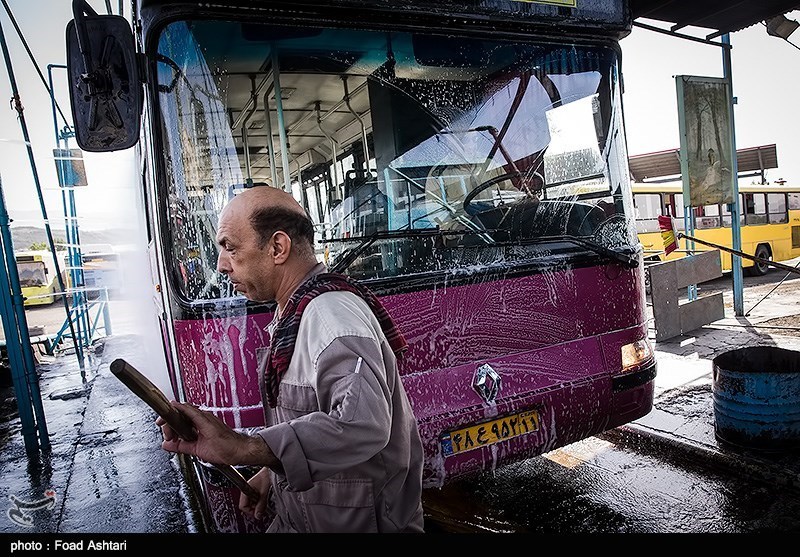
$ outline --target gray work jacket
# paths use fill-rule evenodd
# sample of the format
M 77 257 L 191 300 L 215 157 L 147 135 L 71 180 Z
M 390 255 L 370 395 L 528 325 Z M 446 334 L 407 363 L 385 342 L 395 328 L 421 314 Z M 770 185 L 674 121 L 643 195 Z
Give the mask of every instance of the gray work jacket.
M 317 295 L 304 310 L 292 359 L 279 387 L 277 408 L 265 407 L 266 427 L 258 432 L 282 464 L 284 473 L 271 473 L 273 502 L 277 515 L 269 527 L 269 532 L 423 532 L 423 512 L 421 503 L 423 451 L 415 416 L 398 374 L 395 357 L 376 318 L 366 302 L 355 293 L 334 291 Z M 259 354 L 259 374 L 262 382 L 266 359 L 266 350 Z

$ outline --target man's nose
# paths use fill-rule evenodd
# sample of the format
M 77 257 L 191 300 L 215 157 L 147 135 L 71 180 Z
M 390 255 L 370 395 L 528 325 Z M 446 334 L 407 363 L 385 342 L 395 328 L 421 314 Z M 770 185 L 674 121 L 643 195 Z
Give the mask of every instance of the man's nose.
M 220 251 L 218 256 L 217 267 L 217 271 L 224 274 L 228 274 L 230 270 L 228 259 L 224 251 Z

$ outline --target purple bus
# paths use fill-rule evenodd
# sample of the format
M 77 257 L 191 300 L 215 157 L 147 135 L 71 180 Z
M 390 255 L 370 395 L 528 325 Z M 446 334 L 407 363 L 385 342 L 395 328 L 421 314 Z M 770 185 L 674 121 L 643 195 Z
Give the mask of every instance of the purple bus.
M 76 18 L 68 29 L 68 53 L 78 142 L 86 150 L 104 151 L 137 145 L 148 215 L 151 261 L 171 382 L 177 397 L 212 411 L 231 426 L 246 431 L 264 425 L 255 364 L 268 345 L 273 305 L 245 301 L 217 271 L 216 222 L 223 205 L 244 188 L 268 185 L 291 191 L 315 222 L 319 261 L 364 283 L 380 297 L 410 345 L 399 367 L 418 420 L 426 452 L 424 486 L 434 490 L 456 479 L 545 453 L 639 418 L 651 411 L 656 364 L 647 333 L 642 252 L 636 233 L 622 117 L 619 40 L 630 31 L 630 10 L 624 0 L 452 2 L 448 0 L 236 1 L 225 3 L 134 1 L 133 34 L 124 18 L 94 14 L 82 0 L 76 0 Z M 238 491 L 206 463 L 180 457 L 210 532 L 260 531 L 264 526 L 238 512 Z

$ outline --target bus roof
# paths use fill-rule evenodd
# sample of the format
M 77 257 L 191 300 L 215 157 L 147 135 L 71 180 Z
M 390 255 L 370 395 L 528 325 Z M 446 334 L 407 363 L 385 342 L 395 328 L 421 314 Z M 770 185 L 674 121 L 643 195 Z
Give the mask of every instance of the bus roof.
M 208 18 L 210 14 L 224 14 L 247 15 L 254 19 L 262 16 L 272 22 L 315 19 L 324 22 L 344 21 L 383 26 L 390 24 L 392 29 L 400 30 L 405 27 L 461 29 L 472 30 L 520 32 L 537 28 L 542 30 L 551 29 L 554 34 L 563 35 L 565 28 L 578 35 L 585 32 L 594 36 L 603 35 L 620 39 L 630 33 L 632 23 L 629 0 L 487 0 L 480 2 L 462 2 L 455 0 L 396 0 L 390 3 L 383 0 L 234 0 L 224 3 L 211 4 L 197 0 L 188 0 L 180 2 L 160 0 L 137 0 L 138 8 L 146 29 L 165 12 L 171 17 L 178 15 L 188 18 Z
M 52 259 L 53 257 L 52 253 L 47 250 L 18 250 L 13 253 L 17 259 L 21 258 L 34 258 L 29 260 L 37 260 Z

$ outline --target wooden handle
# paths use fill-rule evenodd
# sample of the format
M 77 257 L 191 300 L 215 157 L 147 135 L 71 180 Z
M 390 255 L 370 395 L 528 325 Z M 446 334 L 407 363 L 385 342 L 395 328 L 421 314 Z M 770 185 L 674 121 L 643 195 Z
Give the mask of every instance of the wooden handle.
M 129 363 L 120 358 L 113 361 L 110 365 L 111 372 L 136 395 L 145 402 L 184 440 L 193 441 L 198 438 L 190 420 L 172 405 L 161 390 Z M 229 465 L 214 465 L 219 471 L 254 502 L 258 501 L 260 495 L 234 467 Z
M 111 363 L 110 367 L 113 374 L 141 399 L 145 402 L 175 430 L 179 437 L 188 441 L 195 441 L 197 437 L 190 421 L 174 407 L 160 390 L 134 367 L 122 359 L 116 359 Z
M 767 259 L 748 254 L 734 249 L 690 236 L 680 232 L 676 235 L 678 239 L 684 238 L 714 248 L 720 249 L 729 253 L 752 260 L 753 261 L 764 264 L 793 273 L 800 274 L 800 268 L 790 266 Z

